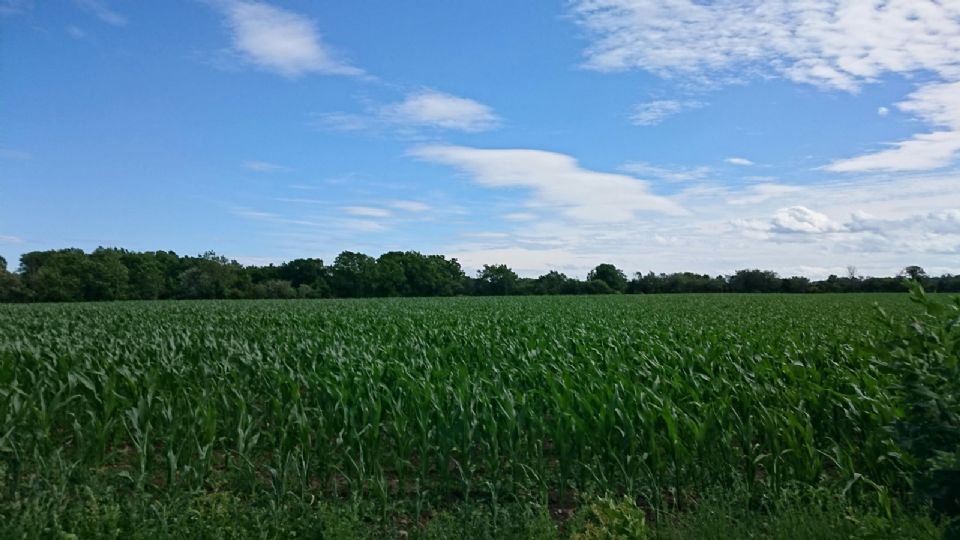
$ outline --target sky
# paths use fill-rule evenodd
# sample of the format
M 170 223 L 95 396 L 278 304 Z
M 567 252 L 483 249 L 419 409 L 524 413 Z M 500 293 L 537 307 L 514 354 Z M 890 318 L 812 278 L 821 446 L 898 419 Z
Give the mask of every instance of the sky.
M 578 278 L 603 261 L 629 273 L 691 271 L 716 275 L 752 267 L 817 278 L 832 274 L 893 275 L 906 265 L 921 265 L 931 274 L 960 273 L 960 1 L 704 0 L 417 1 L 247 0 L 0 0 L 0 253 L 13 271 L 21 253 L 45 249 L 107 246 L 195 254 L 212 250 L 248 265 L 317 256 L 329 263 L 344 249 L 371 254 L 410 249 L 456 257 L 469 273 L 487 264 L 506 264 L 525 277 L 556 270 Z

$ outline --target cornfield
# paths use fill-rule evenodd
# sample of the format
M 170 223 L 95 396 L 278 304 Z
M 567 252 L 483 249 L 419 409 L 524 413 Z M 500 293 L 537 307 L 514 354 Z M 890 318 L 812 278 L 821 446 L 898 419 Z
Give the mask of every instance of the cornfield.
M 385 299 L 380 300 L 175 302 L 0 306 L 0 451 L 4 497 L 16 497 L 21 486 L 57 475 L 82 483 L 90 477 L 106 478 L 132 491 L 161 494 L 221 491 L 278 499 L 405 501 L 417 511 L 449 501 L 493 503 L 528 501 L 557 505 L 582 493 L 626 494 L 656 506 L 677 505 L 712 486 L 740 484 L 758 497 L 795 485 L 829 482 L 883 503 L 904 477 L 904 463 L 887 427 L 896 414 L 881 367 L 869 350 L 877 325 L 872 304 L 878 302 L 894 314 L 912 309 L 905 296 L 686 296 L 676 297 Z

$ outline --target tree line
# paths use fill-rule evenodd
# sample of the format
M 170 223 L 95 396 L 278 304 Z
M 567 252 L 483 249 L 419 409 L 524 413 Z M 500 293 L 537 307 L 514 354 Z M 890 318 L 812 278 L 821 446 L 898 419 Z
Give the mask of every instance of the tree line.
M 473 276 L 467 276 L 457 259 L 438 255 L 424 255 L 414 251 L 385 253 L 376 258 L 362 253 L 344 251 L 329 265 L 319 258 L 300 258 L 278 265 L 246 266 L 210 251 L 199 256 L 181 256 L 171 251 L 140 252 L 102 247 L 88 253 L 76 248 L 23 253 L 17 271 L 7 271 L 7 262 L 0 256 L 0 302 L 26 302 L 181 299 L 337 298 L 414 296 L 606 294 L 707 293 L 737 292 L 762 293 L 875 292 L 903 292 L 905 280 L 920 281 L 928 291 L 960 292 L 960 275 L 928 276 L 919 266 L 910 266 L 894 277 L 859 277 L 852 268 L 844 278 L 833 275 L 817 282 L 804 277 L 781 277 L 769 270 L 741 269 L 732 274 L 712 276 L 687 272 L 666 274 L 636 273 L 631 278 L 613 264 L 598 264 L 583 281 L 553 270 L 536 278 L 522 278 L 506 265 L 485 265 Z

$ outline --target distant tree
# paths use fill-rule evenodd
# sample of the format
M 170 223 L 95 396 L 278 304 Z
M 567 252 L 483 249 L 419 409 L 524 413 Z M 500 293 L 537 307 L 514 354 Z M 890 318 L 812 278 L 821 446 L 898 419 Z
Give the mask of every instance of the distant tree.
M 618 292 L 609 286 L 606 281 L 599 279 L 591 279 L 583 284 L 582 290 L 584 294 L 612 294 Z
M 805 277 L 795 277 L 785 278 L 781 280 L 781 291 L 789 293 L 804 293 L 811 292 L 811 283 L 809 279 Z
M 539 276 L 534 283 L 533 290 L 535 294 L 549 295 L 570 294 L 575 294 L 577 283 L 566 275 L 557 271 L 551 271 L 546 274 Z
M 277 273 L 280 279 L 289 281 L 294 288 L 304 284 L 314 286 L 317 282 L 321 280 L 325 281 L 327 276 L 327 269 L 321 259 L 313 258 L 308 258 L 304 259 L 295 259 L 285 263 L 280 266 Z
M 6 302 L 21 301 L 29 299 L 29 297 L 21 285 L 20 276 L 7 270 L 7 261 L 0 255 L 0 302 Z
M 503 264 L 497 265 L 484 265 L 477 275 L 477 281 L 476 285 L 480 294 L 487 295 L 508 295 L 513 293 L 516 287 L 519 277 L 507 266 Z
M 84 301 L 88 282 L 91 280 L 90 269 L 84 251 L 70 247 L 68 249 L 29 252 L 21 256 L 20 274 L 23 284 L 33 291 L 36 299 L 42 301 Z
M 284 299 L 295 298 L 298 296 L 297 291 L 292 285 L 290 281 L 274 279 L 266 281 L 262 284 L 267 298 Z
M 412 287 L 409 281 L 411 276 L 422 270 L 419 263 L 412 254 L 396 251 L 383 253 L 376 261 L 376 272 L 374 284 L 375 294 L 388 297 L 399 296 L 409 296 L 412 292 Z
M 605 283 L 608 287 L 614 291 L 622 292 L 626 290 L 627 286 L 627 279 L 623 271 L 622 271 L 612 264 L 604 263 L 599 265 L 589 272 L 587 276 L 587 281 L 599 280 Z
M 253 283 L 250 274 L 238 263 L 209 251 L 198 257 L 182 257 L 181 262 L 182 270 L 177 278 L 176 296 L 182 298 L 245 298 L 253 295 Z
M 109 249 L 100 247 L 86 257 L 87 270 L 88 274 L 84 288 L 84 298 L 88 300 L 118 300 L 128 298 L 128 269 L 123 263 L 123 252 L 116 249 Z
M 155 299 L 163 297 L 167 291 L 166 276 L 155 254 L 151 252 L 137 253 L 122 251 L 120 259 L 127 271 L 127 292 L 126 297 L 134 299 Z
M 376 273 L 376 260 L 368 255 L 348 251 L 344 251 L 336 257 L 330 274 L 330 286 L 334 296 L 341 297 L 363 297 L 375 295 Z
M 221 297 L 222 292 L 218 286 L 214 276 L 208 271 L 200 267 L 194 266 L 183 271 L 178 277 L 177 297 L 185 299 L 205 299 Z
M 906 277 L 913 281 L 920 281 L 928 276 L 925 271 L 922 267 L 914 265 L 906 267 L 902 269 L 901 274 Z
M 736 272 L 729 280 L 729 289 L 734 292 L 747 292 L 751 293 L 762 292 L 776 292 L 780 291 L 780 280 L 775 272 L 755 269 L 744 269 Z

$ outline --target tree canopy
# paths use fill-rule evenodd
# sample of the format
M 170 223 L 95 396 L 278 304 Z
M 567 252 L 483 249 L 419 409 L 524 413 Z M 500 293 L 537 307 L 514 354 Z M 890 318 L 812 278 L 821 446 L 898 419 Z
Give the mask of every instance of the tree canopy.
M 0 302 L 180 299 L 303 298 L 342 298 L 408 296 L 605 294 L 722 293 L 902 292 L 906 280 L 920 281 L 928 291 L 960 292 L 960 276 L 929 277 L 920 266 L 907 266 L 895 277 L 860 277 L 852 270 L 844 277 L 832 276 L 817 282 L 804 277 L 782 277 L 769 270 L 741 269 L 730 275 L 713 276 L 688 272 L 663 274 L 637 272 L 629 279 L 624 271 L 609 263 L 598 264 L 582 281 L 554 269 L 536 278 L 521 277 L 506 264 L 486 264 L 472 277 L 466 274 L 457 259 L 411 251 L 390 251 L 375 258 L 359 252 L 343 251 L 328 266 L 319 258 L 298 258 L 279 265 L 246 266 L 210 251 L 196 256 L 182 256 L 170 251 L 139 252 L 101 247 L 89 253 L 73 248 L 24 253 L 15 272 L 7 270 L 7 261 L 0 256 Z

